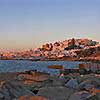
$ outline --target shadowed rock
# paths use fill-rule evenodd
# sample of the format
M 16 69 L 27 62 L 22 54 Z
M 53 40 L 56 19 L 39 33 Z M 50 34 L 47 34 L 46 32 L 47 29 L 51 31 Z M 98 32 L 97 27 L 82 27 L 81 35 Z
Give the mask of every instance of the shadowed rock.
M 72 79 L 68 81 L 65 85 L 65 86 L 69 88 L 78 89 L 79 86 L 78 85 L 77 79 Z
M 40 89 L 37 95 L 41 96 L 45 96 L 46 97 L 50 99 L 48 100 L 67 100 L 69 97 L 73 92 L 73 90 L 71 89 L 65 88 L 67 87 L 60 86 L 58 87 L 45 87 Z
M 27 90 L 24 85 L 20 82 L 15 80 L 11 81 L 4 82 L 6 83 L 5 84 L 4 83 L 0 89 L 1 96 L 2 94 L 4 99 L 5 100 L 12 100 L 19 97 L 19 96 L 28 94 L 29 95 L 34 95 L 31 91 Z
M 89 92 L 85 91 L 80 91 L 82 92 L 77 92 L 72 95 L 71 96 L 68 100 L 86 100 L 92 96 Z

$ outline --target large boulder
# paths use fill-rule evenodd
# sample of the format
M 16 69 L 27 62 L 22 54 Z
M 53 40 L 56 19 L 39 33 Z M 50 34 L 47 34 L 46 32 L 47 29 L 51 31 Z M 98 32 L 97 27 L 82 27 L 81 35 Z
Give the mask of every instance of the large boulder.
M 83 89 L 81 90 L 86 89 L 84 90 L 89 90 L 95 87 L 91 82 L 90 80 L 88 80 L 81 82 L 79 85 L 79 89 Z
M 31 76 L 28 77 L 27 74 L 26 74 L 25 78 L 30 79 L 31 81 L 31 79 L 35 81 L 41 81 L 39 82 L 47 80 L 49 78 L 50 74 L 42 72 L 31 72 Z
M 55 86 L 64 86 L 66 81 L 63 77 L 61 78 L 62 77 L 52 76 L 51 75 L 50 80 L 52 80 L 52 84 L 50 85 Z
M 29 73 L 22 73 L 18 75 L 18 79 L 24 82 L 24 84 L 29 85 L 30 85 L 34 82 L 42 82 L 48 80 L 50 75 L 46 73 L 38 72 L 33 72 Z
M 4 96 L 1 92 L 0 95 L 0 100 L 4 100 Z
M 20 81 L 14 80 L 13 81 L 9 81 L 5 82 L 5 85 L 4 83 L 0 89 L 1 97 L 5 98 L 3 99 L 6 100 L 12 100 L 16 98 L 17 98 L 22 95 L 27 95 L 25 94 L 30 95 L 34 95 L 32 92 L 25 88 L 25 87 Z
M 78 89 L 78 83 L 77 79 L 73 79 L 73 78 L 69 80 L 65 85 L 65 86 L 69 88 Z
M 65 87 L 61 86 L 56 86 L 58 87 L 45 87 L 40 89 L 37 95 L 40 96 L 44 96 L 48 98 L 50 100 L 67 100 L 69 97 L 73 92 L 73 90 L 71 89 L 69 89 Z
M 79 87 L 80 89 L 84 89 L 88 90 L 94 87 L 98 87 L 99 86 L 100 88 L 100 78 L 98 77 L 96 77 L 92 75 L 86 75 L 80 78 L 82 79 L 79 79 L 80 81 Z
M 77 92 L 71 95 L 71 97 L 67 100 L 86 100 L 92 96 L 89 92 L 85 91 L 79 91 L 81 92 Z

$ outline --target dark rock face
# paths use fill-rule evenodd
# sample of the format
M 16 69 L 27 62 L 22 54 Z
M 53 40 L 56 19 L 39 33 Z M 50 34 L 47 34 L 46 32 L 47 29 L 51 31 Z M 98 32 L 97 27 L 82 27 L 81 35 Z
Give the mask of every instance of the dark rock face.
M 65 85 L 67 87 L 74 89 L 78 89 L 78 83 L 76 79 L 72 79 L 68 81 Z
M 72 95 L 71 96 L 68 100 L 86 100 L 91 97 L 91 94 L 89 92 L 85 91 L 80 91 L 82 92 L 77 92 Z
M 5 73 L 5 74 L 6 75 L 2 74 L 6 77 L 2 78 L 2 81 L 0 81 L 0 100 L 9 100 L 18 99 L 19 97 L 24 95 L 33 96 L 38 93 L 38 89 L 30 89 L 31 85 L 35 86 L 34 85 L 38 86 L 40 83 L 42 86 L 42 82 L 46 81 L 47 79 L 48 81 L 49 75 L 50 74 L 40 72 L 32 71 L 27 71 L 29 72 L 18 73 L 13 77 L 12 75 L 14 74 L 9 74 Z M 7 76 L 8 74 L 8 78 L 7 80 Z M 48 99 L 44 99 L 44 100 L 46 100 Z M 43 100 L 43 99 L 39 99 L 42 100 Z
M 34 95 L 32 92 L 28 91 L 22 83 L 18 81 L 14 80 L 12 81 L 8 81 L 4 83 L 0 89 L 1 97 L 5 99 L 3 100 L 12 100 L 19 97 L 19 96 L 24 95 L 28 95 L 26 94 L 30 95 Z

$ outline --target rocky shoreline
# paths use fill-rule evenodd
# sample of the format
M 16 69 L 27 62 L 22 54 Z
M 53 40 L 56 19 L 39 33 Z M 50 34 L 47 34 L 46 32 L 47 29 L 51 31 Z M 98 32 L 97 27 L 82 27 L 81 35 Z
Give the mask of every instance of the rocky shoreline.
M 59 58 L 55 59 L 57 58 L 52 59 L 54 58 L 50 59 L 46 59 L 40 60 L 42 59 L 38 60 L 40 59 L 36 60 L 24 59 L 0 59 L 1 60 L 17 60 L 30 61 L 80 61 L 87 62 L 100 63 L 100 59 L 98 59 L 86 57 L 87 58 L 61 58 L 57 59 Z
M 100 74 L 93 74 L 81 75 L 78 73 L 70 73 L 66 75 L 62 75 L 62 74 L 54 76 L 47 73 L 42 72 L 38 72 L 35 70 L 31 71 L 22 72 L 10 73 L 0 73 L 0 100 L 100 100 Z

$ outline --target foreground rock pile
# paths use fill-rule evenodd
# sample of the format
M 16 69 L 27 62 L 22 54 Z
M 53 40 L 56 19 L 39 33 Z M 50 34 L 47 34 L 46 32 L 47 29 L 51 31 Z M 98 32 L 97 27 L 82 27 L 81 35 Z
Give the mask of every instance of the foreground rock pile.
M 28 71 L 26 72 L 13 74 L 9 73 L 1 73 L 2 75 L 2 77 L 0 77 L 0 100 L 100 100 L 100 76 L 98 75 L 93 74 L 83 75 L 71 74 L 64 76 L 53 76 L 46 73 L 39 72 L 33 71 Z M 5 77 L 9 76 L 8 77 L 8 78 Z M 10 77 L 12 78 L 9 78 Z

